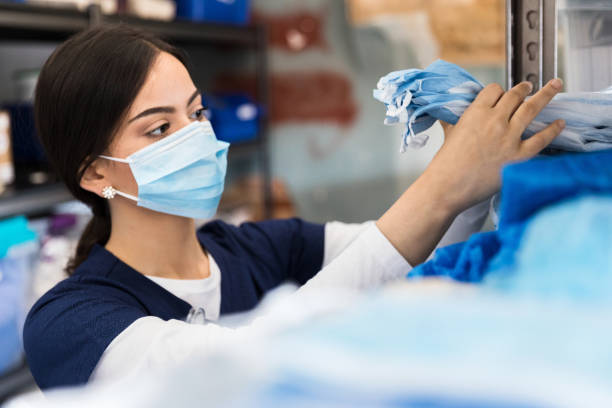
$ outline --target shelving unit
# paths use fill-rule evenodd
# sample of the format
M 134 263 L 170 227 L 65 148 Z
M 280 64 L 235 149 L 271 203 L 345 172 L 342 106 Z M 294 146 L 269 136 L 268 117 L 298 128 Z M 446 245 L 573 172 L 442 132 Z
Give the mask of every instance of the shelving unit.
M 35 387 L 35 382 L 25 361 L 23 361 L 19 366 L 6 373 L 0 377 L 0 404 L 3 403 L 17 392 L 23 392 L 31 388 Z
M 167 22 L 142 19 L 126 15 L 103 15 L 98 6 L 91 6 L 86 13 L 70 7 L 50 7 L 16 3 L 0 3 L 0 39 L 48 40 L 53 41 L 62 40 L 92 25 L 102 23 L 117 23 L 121 22 L 145 29 L 155 34 L 174 41 L 188 41 L 218 45 L 259 46 L 258 37 L 261 27 L 255 26 L 238 26 L 209 23 L 196 23 L 184 21 L 177 21 Z
M 242 48 L 254 53 L 256 67 L 257 89 L 257 102 L 262 106 L 267 106 L 268 96 L 267 59 L 267 44 L 264 26 L 237 26 L 208 23 L 196 23 L 184 21 L 162 22 L 121 15 L 103 15 L 98 6 L 92 6 L 85 12 L 69 8 L 54 8 L 24 4 L 0 3 L 0 40 L 17 41 L 57 42 L 93 25 L 104 23 L 123 23 L 149 31 L 179 46 Z M 0 219 L 19 214 L 33 214 L 42 212 L 59 203 L 70 200 L 71 196 L 64 187 L 57 185 L 28 188 L 24 190 L 12 189 L 0 195 Z M 264 113 L 260 118 L 260 132 L 255 140 L 247 142 L 234 144 L 230 149 L 230 154 L 234 150 L 238 153 L 251 152 L 257 154 L 263 180 L 263 192 L 266 216 L 270 216 L 272 199 L 271 188 L 271 178 L 267 143 L 268 123 Z
M 10 189 L 4 192 L 0 197 L 0 219 L 20 214 L 24 214 L 33 215 L 43 213 L 50 208 L 57 204 L 71 200 L 72 196 L 69 192 L 63 185 L 59 184 L 42 185 L 22 190 Z

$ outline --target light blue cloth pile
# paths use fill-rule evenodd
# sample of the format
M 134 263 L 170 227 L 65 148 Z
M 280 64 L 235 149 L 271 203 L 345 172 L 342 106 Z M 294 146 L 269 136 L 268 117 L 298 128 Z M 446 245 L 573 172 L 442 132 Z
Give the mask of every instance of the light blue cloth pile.
M 432 260 L 415 268 L 409 273 L 409 277 L 430 276 L 443 276 L 465 282 L 481 282 L 486 275 L 491 280 L 509 276 L 516 283 L 518 274 L 530 282 L 537 280 L 537 287 L 550 288 L 560 285 L 567 291 L 575 290 L 578 281 L 569 281 L 573 267 L 580 275 L 573 277 L 581 282 L 578 286 L 590 285 L 590 297 L 602 291 L 612 295 L 612 187 L 612 150 L 582 154 L 570 153 L 553 157 L 540 157 L 526 162 L 510 165 L 503 170 L 499 226 L 498 230 L 474 235 L 468 241 L 441 248 L 436 251 Z M 536 272 L 544 266 L 549 273 Z M 559 270 L 558 274 L 550 271 Z
M 426 144 L 428 137 L 420 133 L 430 128 L 439 119 L 454 125 L 484 86 L 466 71 L 456 65 L 444 61 L 438 60 L 423 70 L 413 69 L 392 72 L 380 79 L 373 96 L 387 106 L 385 125 L 402 124 L 406 127 L 403 132 L 402 151 L 407 147 L 420 148 Z M 568 151 L 596 151 L 612 147 L 612 94 L 605 91 L 593 93 L 560 93 L 553 100 L 528 127 L 523 137 L 527 138 L 538 132 L 557 119 L 565 119 L 567 128 L 554 140 L 550 147 Z

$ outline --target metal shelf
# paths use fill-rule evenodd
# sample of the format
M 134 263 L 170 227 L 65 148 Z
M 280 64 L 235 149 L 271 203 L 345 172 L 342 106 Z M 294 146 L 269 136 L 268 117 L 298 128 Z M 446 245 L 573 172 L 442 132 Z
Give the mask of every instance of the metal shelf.
M 68 191 L 62 184 L 54 184 L 52 185 L 44 185 L 32 187 L 25 189 L 9 189 L 0 195 L 0 219 L 18 215 L 31 215 L 44 212 L 55 205 L 74 199 Z
M 8 399 L 30 388 L 36 388 L 35 382 L 25 361 L 24 360 L 20 366 L 1 376 L 0 377 L 0 405 Z
M 256 46 L 258 29 L 254 26 L 240 26 L 209 23 L 197 23 L 179 20 L 167 22 L 143 19 L 125 15 L 102 15 L 96 5 L 87 12 L 68 7 L 52 7 L 24 4 L 0 3 L 0 39 L 54 41 L 62 40 L 75 33 L 88 27 L 93 23 L 123 23 L 146 30 L 173 42 L 222 45 L 227 46 Z
M 0 38 L 4 39 L 19 40 L 19 39 L 30 40 L 35 39 L 43 41 L 56 41 L 67 37 L 75 33 L 88 27 L 89 23 L 88 15 L 75 9 L 65 8 L 53 8 L 22 4 L 0 3 Z
M 106 23 L 123 23 L 146 30 L 160 37 L 179 43 L 191 43 L 229 46 L 251 46 L 253 47 L 257 45 L 257 27 L 249 26 L 237 26 L 208 23 L 195 23 L 184 21 L 163 22 L 150 20 L 145 20 L 128 16 L 118 16 L 103 16 L 102 21 Z

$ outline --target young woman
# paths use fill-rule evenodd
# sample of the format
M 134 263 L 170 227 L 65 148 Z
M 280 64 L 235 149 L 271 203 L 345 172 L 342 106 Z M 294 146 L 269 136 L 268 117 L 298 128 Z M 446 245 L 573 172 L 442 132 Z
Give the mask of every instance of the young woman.
M 218 141 L 205 117 L 200 92 L 190 78 L 182 53 L 151 35 L 122 26 L 99 27 L 79 33 L 60 46 L 43 66 L 36 91 L 35 110 L 37 128 L 47 156 L 72 194 L 92 208 L 93 218 L 85 230 L 67 270 L 69 277 L 47 292 L 31 309 L 24 328 L 24 345 L 31 370 L 40 388 L 87 383 L 90 378 L 113 378 L 122 374 L 179 360 L 198 348 L 210 347 L 247 329 L 226 329 L 214 323 L 220 315 L 252 309 L 267 291 L 288 280 L 303 285 L 299 291 L 306 292 L 325 287 L 369 288 L 405 276 L 411 266 L 424 262 L 459 213 L 491 196 L 500 186 L 500 169 L 506 162 L 530 158 L 548 145 L 564 126 L 561 120 L 527 140 L 520 140 L 524 129 L 561 88 L 561 81 L 554 80 L 526 102 L 531 86 L 524 82 L 506 93 L 496 84 L 485 88 L 455 127 L 447 126 L 445 143 L 422 176 L 377 221 L 355 226 L 333 223 L 319 226 L 296 219 L 248 223 L 236 228 L 214 220 L 196 231 L 193 219 L 213 217 L 223 188 L 228 144 Z M 208 323 L 196 326 L 185 321 L 189 313 L 204 316 Z

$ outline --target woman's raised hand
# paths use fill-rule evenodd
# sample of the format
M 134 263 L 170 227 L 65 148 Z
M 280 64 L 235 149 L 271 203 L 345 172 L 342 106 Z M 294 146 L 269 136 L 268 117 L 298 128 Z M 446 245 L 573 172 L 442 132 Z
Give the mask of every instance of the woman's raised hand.
M 563 85 L 561 80 L 555 78 L 528 100 L 524 100 L 533 88 L 530 82 L 523 82 L 505 93 L 499 84 L 491 84 L 483 89 L 455 126 L 445 125 L 445 142 L 427 170 L 444 177 L 448 192 L 458 194 L 448 199 L 455 200 L 460 210 L 467 208 L 493 194 L 501 187 L 501 168 L 507 163 L 531 158 L 547 147 L 565 126 L 564 120 L 557 120 L 540 132 L 525 140 L 520 139 L 527 127 L 561 89 Z
M 527 127 L 562 88 L 562 80 L 554 79 L 530 98 L 526 100 L 533 86 L 525 81 L 506 92 L 496 83 L 483 89 L 455 126 L 445 125 L 445 142 L 426 170 L 377 222 L 379 229 L 413 266 L 423 262 L 435 247 L 457 214 L 492 195 L 500 188 L 502 167 L 509 162 L 524 160 L 534 156 L 548 145 L 561 132 L 565 125 L 564 120 L 558 120 L 540 132 L 525 140 L 521 137 Z

